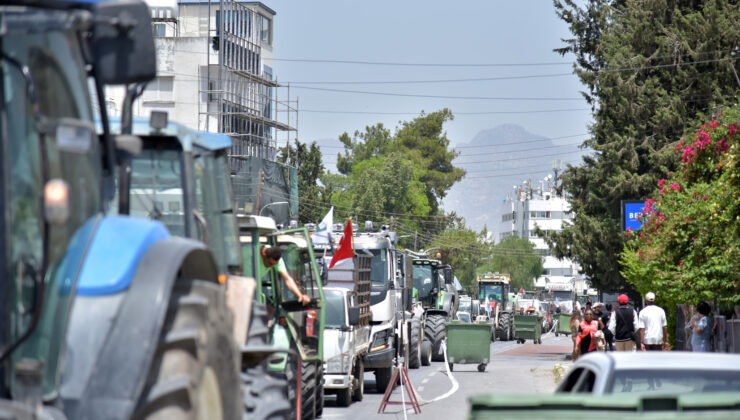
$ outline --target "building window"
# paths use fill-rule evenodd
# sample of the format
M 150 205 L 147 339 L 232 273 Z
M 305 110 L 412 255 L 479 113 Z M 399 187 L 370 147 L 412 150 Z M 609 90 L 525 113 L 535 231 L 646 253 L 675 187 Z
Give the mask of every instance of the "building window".
M 166 24 L 164 23 L 154 23 L 153 26 L 153 36 L 156 37 L 165 37 L 166 35 Z
M 260 15 L 262 21 L 261 30 L 261 39 L 262 43 L 265 43 L 272 46 L 272 29 L 271 20 L 264 16 Z
M 173 93 L 174 87 L 174 76 L 158 76 L 148 84 L 142 96 L 142 101 L 147 102 L 154 101 L 167 102 L 171 102 L 175 99 Z
M 549 211 L 531 211 L 530 214 L 530 218 L 533 219 L 547 219 L 551 218 L 551 212 Z

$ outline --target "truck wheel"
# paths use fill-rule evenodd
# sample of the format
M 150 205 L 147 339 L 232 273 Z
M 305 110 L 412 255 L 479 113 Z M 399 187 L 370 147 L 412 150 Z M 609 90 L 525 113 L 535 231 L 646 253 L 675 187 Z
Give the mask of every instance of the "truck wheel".
M 362 359 L 359 359 L 357 362 L 354 374 L 355 380 L 352 396 L 352 401 L 362 401 L 364 394 L 364 363 Z
M 420 353 L 421 345 L 421 321 L 418 317 L 414 317 L 411 321 L 410 341 L 409 346 L 409 354 L 408 367 L 412 369 L 416 369 L 420 367 L 421 361 Z
M 421 357 L 421 362 L 422 366 L 431 366 L 431 358 L 432 348 L 431 344 L 428 340 L 424 340 L 421 345 L 420 353 Z
M 337 391 L 337 405 L 343 407 L 349 407 L 351 403 L 352 398 L 351 397 L 351 387 L 341 389 Z
M 504 341 L 509 341 L 513 339 L 512 323 L 511 314 L 505 312 L 500 315 L 499 321 L 501 325 L 501 333 L 502 331 L 501 340 Z
M 390 367 L 377 369 L 375 372 L 376 382 L 376 391 L 380 393 L 384 393 L 390 383 L 393 370 L 393 366 Z
M 168 309 L 156 352 L 133 418 L 140 419 L 202 418 L 217 419 L 241 418 L 243 409 L 241 405 L 242 394 L 239 373 L 239 359 L 233 336 L 232 315 L 226 305 L 224 288 L 213 282 L 190 279 L 183 279 L 176 282 L 169 303 Z
M 241 375 L 244 392 L 243 402 L 245 410 L 244 419 L 269 420 L 274 420 L 285 419 L 290 415 L 291 409 L 291 403 L 288 397 L 288 383 L 283 379 L 277 378 L 269 374 L 263 364 L 259 366 L 243 371 Z
M 432 345 L 432 360 L 436 361 L 443 360 L 444 356 L 441 352 L 441 343 L 445 335 L 445 317 L 441 315 L 431 315 L 426 318 L 425 335 Z

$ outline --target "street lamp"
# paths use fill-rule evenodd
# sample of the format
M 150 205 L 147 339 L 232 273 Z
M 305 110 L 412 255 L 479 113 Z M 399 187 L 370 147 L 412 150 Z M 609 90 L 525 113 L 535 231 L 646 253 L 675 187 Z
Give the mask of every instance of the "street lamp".
M 263 207 L 262 208 L 259 213 L 260 216 L 262 216 L 262 212 L 268 207 L 273 205 L 290 204 L 289 202 L 285 201 L 281 201 L 277 202 L 269 203 Z

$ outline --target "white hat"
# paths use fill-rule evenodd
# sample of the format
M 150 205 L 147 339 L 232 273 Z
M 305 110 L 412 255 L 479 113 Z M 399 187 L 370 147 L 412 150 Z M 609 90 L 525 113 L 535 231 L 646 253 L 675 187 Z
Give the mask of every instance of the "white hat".
M 655 299 L 655 294 L 652 292 L 648 292 L 645 296 L 645 300 L 648 301 L 654 301 Z

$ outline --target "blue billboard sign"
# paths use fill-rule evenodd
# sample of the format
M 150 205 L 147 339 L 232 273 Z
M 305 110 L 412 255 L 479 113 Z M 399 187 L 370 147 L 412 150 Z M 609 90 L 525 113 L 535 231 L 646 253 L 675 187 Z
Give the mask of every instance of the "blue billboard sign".
M 623 230 L 640 230 L 642 223 L 638 219 L 642 217 L 645 204 L 641 201 L 622 201 L 622 218 Z

